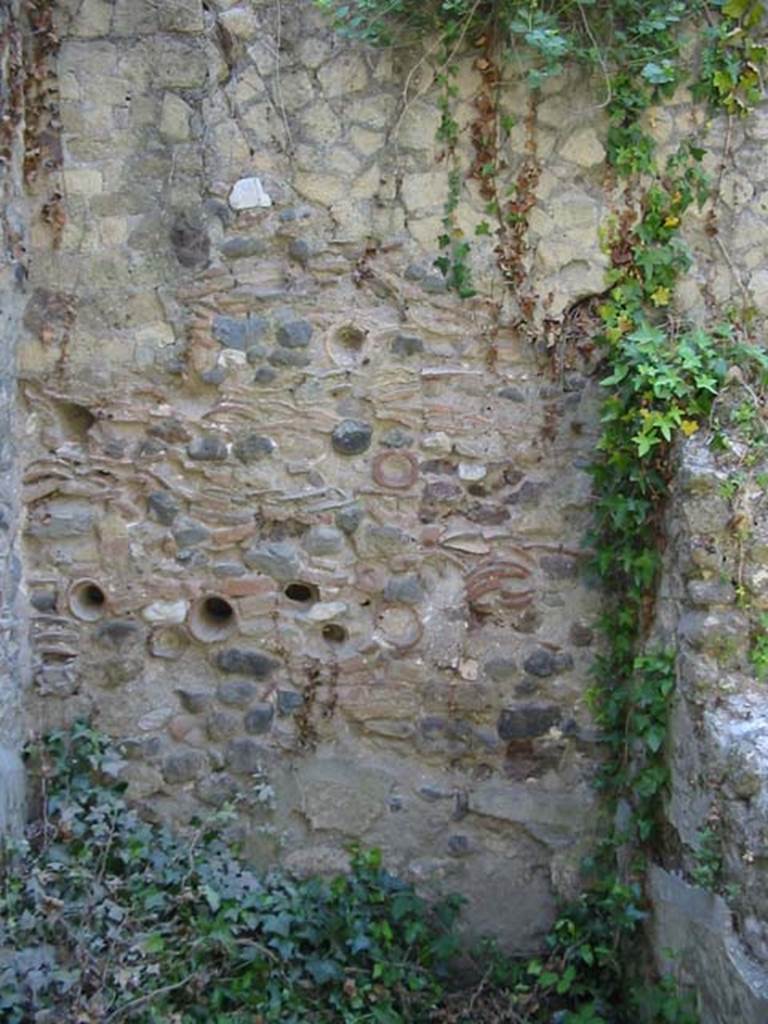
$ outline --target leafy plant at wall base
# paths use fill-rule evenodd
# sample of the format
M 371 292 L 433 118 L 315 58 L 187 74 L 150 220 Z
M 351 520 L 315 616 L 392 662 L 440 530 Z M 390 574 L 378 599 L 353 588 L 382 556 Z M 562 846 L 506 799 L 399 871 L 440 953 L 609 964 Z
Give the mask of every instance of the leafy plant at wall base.
M 486 944 L 481 953 L 483 981 L 476 992 L 448 992 L 458 942 L 454 928 L 461 900 L 452 897 L 430 904 L 382 867 L 380 852 L 352 849 L 350 874 L 330 879 L 297 880 L 275 871 L 258 878 L 220 838 L 236 815 L 227 807 L 183 838 L 140 818 L 126 803 L 117 775 L 123 765 L 107 739 L 82 723 L 69 734 L 53 734 L 34 757 L 45 791 L 44 813 L 25 843 L 10 851 L 0 878 L 0 1006 L 4 1023 L 19 1024 L 52 1012 L 56 1019 L 116 1021 L 239 1024 L 487 1024 L 511 1010 L 522 1024 L 551 1024 L 552 1020 L 598 1024 L 689 1024 L 691 1017 L 670 1015 L 673 998 L 668 983 L 639 992 L 621 958 L 621 938 L 632 936 L 644 916 L 640 886 L 606 878 L 562 913 L 548 938 L 542 957 L 510 960 Z M 665 992 L 666 1011 L 648 1015 Z
M 45 814 L 28 842 L 6 861 L 0 892 L 0 1015 L 6 1024 L 23 1024 L 49 1009 L 60 1020 L 215 1022 L 221 1024 L 258 1020 L 283 1024 L 426 1024 L 442 993 L 448 963 L 458 944 L 452 929 L 460 903 L 454 898 L 430 906 L 410 887 L 383 869 L 379 852 L 352 851 L 350 875 L 301 882 L 274 871 L 262 879 L 236 858 L 219 836 L 232 816 L 225 811 L 184 839 L 157 825 L 142 821 L 126 802 L 115 774 L 121 765 L 106 739 L 84 724 L 69 734 L 55 734 L 46 741 L 40 765 L 46 788 Z

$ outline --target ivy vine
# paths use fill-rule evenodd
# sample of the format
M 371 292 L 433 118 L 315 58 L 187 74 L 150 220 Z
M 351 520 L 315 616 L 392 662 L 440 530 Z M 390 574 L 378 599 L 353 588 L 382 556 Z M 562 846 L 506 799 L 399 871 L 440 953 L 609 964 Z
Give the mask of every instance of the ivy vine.
M 604 241 L 610 260 L 597 340 L 603 354 L 602 430 L 592 471 L 595 495 L 591 570 L 612 597 L 601 621 L 605 650 L 596 660 L 591 702 L 608 753 L 598 781 L 606 796 L 606 835 L 592 866 L 593 882 L 576 903 L 562 912 L 549 939 L 549 955 L 531 970 L 521 1007 L 531 1015 L 553 995 L 568 996 L 568 1022 L 691 1021 L 696 1018 L 668 980 L 641 991 L 636 978 L 638 923 L 644 916 L 642 885 L 646 853 L 658 841 L 668 774 L 665 752 L 668 716 L 675 687 L 674 652 L 648 647 L 659 570 L 663 520 L 676 439 L 712 426 L 715 401 L 734 363 L 762 389 L 768 382 L 768 357 L 749 339 L 748 317 L 721 316 L 707 327 L 680 324 L 668 311 L 681 276 L 689 269 L 692 257 L 680 233 L 688 210 L 710 199 L 711 185 L 703 171 L 703 137 L 687 139 L 661 166 L 644 115 L 686 81 L 695 99 L 730 117 L 744 117 L 761 97 L 768 50 L 761 34 L 767 11 L 762 0 L 447 0 L 425 5 L 409 0 L 316 0 L 334 19 L 341 32 L 377 45 L 411 42 L 428 31 L 440 37 L 446 62 L 441 79 L 442 141 L 448 133 L 452 167 L 444 246 L 449 251 L 438 261 L 448 285 L 464 297 L 475 293 L 469 282 L 469 242 L 458 235 L 455 220 L 460 184 L 456 154 L 461 129 L 451 115 L 458 40 L 477 51 L 483 107 L 469 134 L 476 155 L 469 169 L 494 220 L 500 270 L 520 301 L 523 295 L 526 218 L 539 170 L 534 146 L 530 147 L 521 171 L 506 207 L 498 200 L 503 170 L 498 141 L 509 126 L 501 123 L 499 96 L 505 72 L 518 68 L 530 85 L 533 112 L 542 83 L 575 62 L 587 68 L 599 84 L 608 116 L 607 159 L 617 178 L 627 181 L 625 209 L 604 227 Z M 753 642 L 752 659 L 758 672 L 768 660 L 762 633 Z M 758 392 L 751 387 L 747 428 L 757 417 Z M 685 41 L 692 33 L 701 42 L 691 59 Z M 710 869 L 715 859 L 706 846 L 704 860 Z

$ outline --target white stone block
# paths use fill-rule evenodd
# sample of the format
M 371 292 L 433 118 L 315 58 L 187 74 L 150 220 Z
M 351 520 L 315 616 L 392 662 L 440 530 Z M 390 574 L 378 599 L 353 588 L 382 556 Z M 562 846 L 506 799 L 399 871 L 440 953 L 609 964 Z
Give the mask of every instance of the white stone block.
M 257 208 L 267 208 L 272 206 L 272 201 L 258 177 L 247 177 L 237 181 L 231 191 L 229 198 L 230 206 L 236 210 L 241 210 Z
M 188 609 L 188 603 L 182 599 L 177 601 L 157 601 L 145 607 L 142 613 L 145 620 L 152 623 L 177 624 L 184 622 Z

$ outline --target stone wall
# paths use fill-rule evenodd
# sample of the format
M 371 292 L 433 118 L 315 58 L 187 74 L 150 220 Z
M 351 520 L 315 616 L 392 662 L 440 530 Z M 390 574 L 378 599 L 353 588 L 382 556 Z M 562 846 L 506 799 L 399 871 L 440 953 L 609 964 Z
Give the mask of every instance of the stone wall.
M 396 869 L 468 894 L 475 927 L 495 930 L 517 948 L 532 948 L 552 918 L 555 895 L 573 890 L 592 827 L 594 735 L 584 703 L 598 598 L 579 577 L 581 543 L 588 519 L 596 392 L 576 345 L 548 359 L 530 340 L 495 271 L 490 241 L 478 245 L 480 297 L 461 304 L 433 266 L 447 171 L 435 159 L 436 95 L 425 78 L 403 107 L 404 76 L 420 55 L 368 52 L 342 46 L 309 4 L 272 5 L 116 2 L 61 3 L 57 73 L 63 161 L 37 188 L 39 205 L 60 191 L 67 223 L 37 217 L 21 362 L 26 412 L 26 567 L 34 620 L 33 728 L 41 729 L 87 714 L 122 741 L 131 794 L 157 814 L 180 820 L 238 797 L 246 849 L 262 863 L 279 859 L 299 871 L 338 865 L 350 840 L 381 845 Z M 585 113 L 569 119 L 567 98 L 554 91 L 540 106 L 539 152 L 547 158 L 531 256 L 537 283 L 552 317 L 601 287 L 602 148 Z M 525 157 L 528 140 L 517 130 L 509 140 L 510 175 Z M 471 227 L 483 217 L 477 194 L 462 215 Z M 470 64 L 461 71 L 470 94 Z
M 19 545 L 21 510 L 21 467 L 17 444 L 16 401 L 16 350 L 24 301 L 25 264 L 24 260 L 25 218 L 21 199 L 22 107 L 19 94 L 22 58 L 18 3 L 5 0 L 0 5 L 0 105 L 5 115 L 0 137 L 0 321 L 0 834 L 20 826 L 23 806 L 23 771 L 19 755 L 23 733 L 21 709 L 22 691 L 27 669 L 26 648 L 26 602 L 22 587 L 22 567 Z
M 765 681 L 758 679 L 749 652 L 766 625 L 762 619 L 768 606 L 768 512 L 764 488 L 766 467 L 763 460 L 750 466 L 750 445 L 731 436 L 725 452 L 713 453 L 708 438 L 688 442 L 681 453 L 668 525 L 669 551 L 659 606 L 659 637 L 678 650 L 678 698 L 673 716 L 671 756 L 672 782 L 668 811 L 668 836 L 663 858 L 651 875 L 651 890 L 656 910 L 651 928 L 661 964 L 698 989 L 705 1024 L 732 1021 L 759 1024 L 768 1016 L 768 914 L 766 804 L 768 797 L 768 722 L 765 709 Z M 750 395 L 735 368 L 718 410 L 726 422 Z
M 578 887 L 578 865 L 593 836 L 596 738 L 585 703 L 600 598 L 579 573 L 591 503 L 589 465 L 598 429 L 593 335 L 606 266 L 599 227 L 623 202 L 605 167 L 603 109 L 593 89 L 576 75 L 548 83 L 534 108 L 520 82 L 505 84 L 503 102 L 515 125 L 504 136 L 502 190 L 534 167 L 535 199 L 512 290 L 498 266 L 493 237 L 474 237 L 486 202 L 472 181 L 457 214 L 470 239 L 478 297 L 460 303 L 433 267 L 449 173 L 435 142 L 439 98 L 425 50 L 373 52 L 339 41 L 308 2 L 264 4 L 239 0 L 61 0 L 55 7 L 60 50 L 49 53 L 51 109 L 35 131 L 45 158 L 28 190 L 33 207 L 30 278 L 24 300 L 20 388 L 25 410 L 25 571 L 32 613 L 33 679 L 27 710 L 35 732 L 85 716 L 121 740 L 130 794 L 150 813 L 179 822 L 237 799 L 244 848 L 260 864 L 280 861 L 299 872 L 338 867 L 351 840 L 382 846 L 390 864 L 410 878 L 467 894 L 470 927 L 497 933 L 510 948 L 531 949 L 551 921 L 556 898 Z M 725 196 L 716 239 L 703 213 L 690 230 L 698 262 L 679 295 L 680 313 L 696 317 L 748 286 L 762 311 L 764 117 L 746 128 L 715 123 L 709 133 Z M 660 147 L 669 153 L 697 121 L 684 89 L 653 120 Z M 460 159 L 466 169 L 479 80 L 472 55 L 459 64 Z M 731 146 L 755 166 L 748 183 L 727 162 Z

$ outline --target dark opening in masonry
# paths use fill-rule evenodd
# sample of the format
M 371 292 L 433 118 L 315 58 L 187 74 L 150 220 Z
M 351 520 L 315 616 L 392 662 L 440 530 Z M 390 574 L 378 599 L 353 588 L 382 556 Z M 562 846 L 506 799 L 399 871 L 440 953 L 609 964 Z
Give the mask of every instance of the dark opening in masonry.
M 290 600 L 299 603 L 309 603 L 318 600 L 318 590 L 314 585 L 302 582 L 291 582 L 285 587 L 284 592 L 285 596 Z
M 327 623 L 322 630 L 322 636 L 325 641 L 332 644 L 342 644 L 347 640 L 348 633 L 345 627 L 337 623 Z

